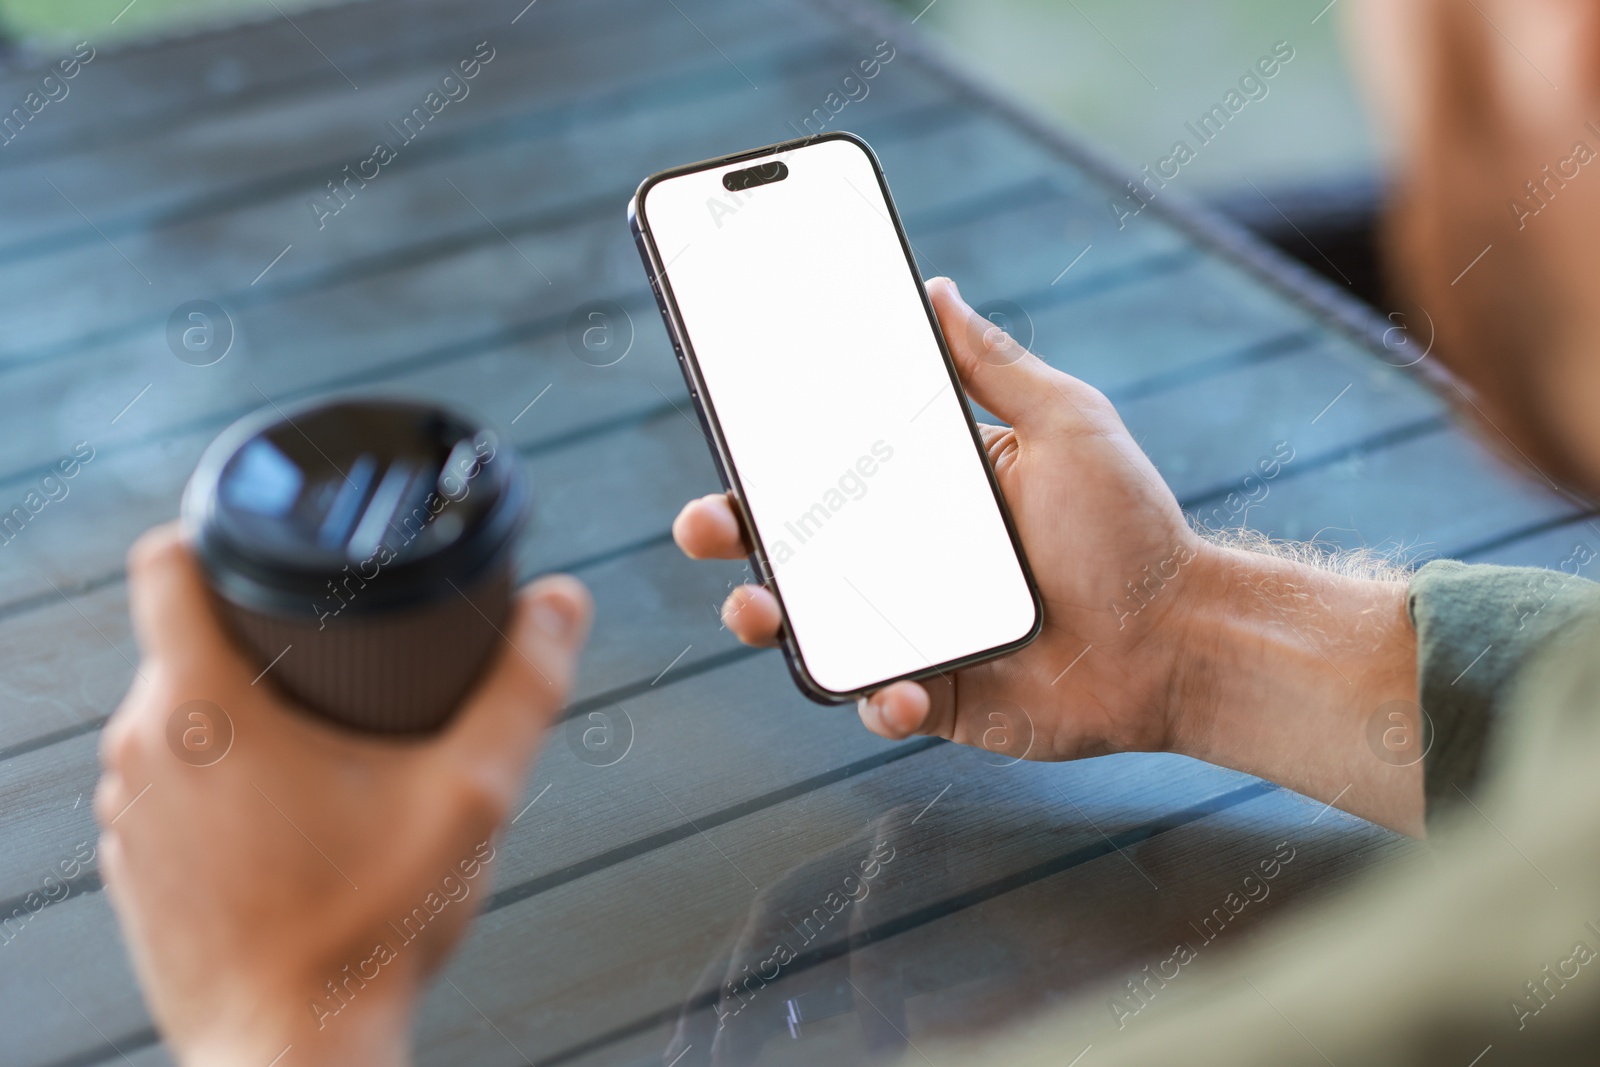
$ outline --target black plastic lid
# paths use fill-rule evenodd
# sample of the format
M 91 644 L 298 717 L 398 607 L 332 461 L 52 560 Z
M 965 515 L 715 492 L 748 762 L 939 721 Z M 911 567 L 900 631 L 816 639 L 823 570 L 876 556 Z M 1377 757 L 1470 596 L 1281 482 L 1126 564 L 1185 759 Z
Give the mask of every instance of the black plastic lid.
M 260 411 L 230 426 L 207 448 L 183 493 L 183 523 L 212 585 L 226 599 L 262 613 L 311 616 L 322 606 L 347 607 L 356 614 L 393 610 L 455 596 L 489 568 L 507 563 L 529 512 L 529 497 L 511 449 L 481 423 L 436 404 L 396 398 L 344 398 Z

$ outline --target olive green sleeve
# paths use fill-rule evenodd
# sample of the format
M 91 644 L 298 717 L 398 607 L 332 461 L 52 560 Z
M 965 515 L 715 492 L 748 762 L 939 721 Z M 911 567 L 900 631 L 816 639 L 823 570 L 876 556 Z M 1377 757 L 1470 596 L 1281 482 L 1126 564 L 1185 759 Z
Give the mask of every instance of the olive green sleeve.
M 1432 741 L 1424 760 L 1426 802 L 1429 821 L 1474 790 L 1493 756 L 1492 743 L 1513 679 L 1543 643 L 1585 617 L 1600 616 L 1600 585 L 1556 570 L 1464 564 L 1452 561 L 1435 561 L 1421 568 L 1411 580 L 1407 608 L 1418 637 L 1420 702 L 1432 725 Z

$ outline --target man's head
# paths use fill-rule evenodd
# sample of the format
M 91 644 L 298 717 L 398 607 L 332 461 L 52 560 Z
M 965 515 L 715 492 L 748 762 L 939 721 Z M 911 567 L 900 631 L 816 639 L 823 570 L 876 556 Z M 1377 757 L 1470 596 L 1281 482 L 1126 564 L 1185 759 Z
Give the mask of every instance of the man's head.
M 1352 24 L 1354 57 L 1366 76 L 1375 113 L 1389 136 L 1396 166 L 1385 240 L 1394 280 L 1411 313 L 1408 326 L 1425 343 L 1430 320 L 1437 332 L 1436 350 L 1457 373 L 1470 395 L 1462 407 L 1482 423 L 1490 445 L 1550 476 L 1589 491 L 1600 491 L 1600 15 L 1600 0 L 1357 0 Z

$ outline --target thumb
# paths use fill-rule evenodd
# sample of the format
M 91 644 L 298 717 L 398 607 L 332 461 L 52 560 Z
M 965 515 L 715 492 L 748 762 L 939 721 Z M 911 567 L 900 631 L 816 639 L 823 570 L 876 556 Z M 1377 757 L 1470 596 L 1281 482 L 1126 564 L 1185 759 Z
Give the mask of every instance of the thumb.
M 444 743 L 499 790 L 504 790 L 508 805 L 519 792 L 526 766 L 546 728 L 556 719 L 567 700 L 592 617 L 592 600 L 583 583 L 567 575 L 554 575 L 533 582 L 518 595 L 501 645 L 484 679 L 472 693 L 445 735 Z
M 940 276 L 927 281 L 926 288 L 967 395 L 1002 420 L 1020 428 L 1048 416 L 1059 408 L 1063 383 L 1071 381 L 1017 343 L 1004 329 L 975 312 L 962 298 L 953 280 Z

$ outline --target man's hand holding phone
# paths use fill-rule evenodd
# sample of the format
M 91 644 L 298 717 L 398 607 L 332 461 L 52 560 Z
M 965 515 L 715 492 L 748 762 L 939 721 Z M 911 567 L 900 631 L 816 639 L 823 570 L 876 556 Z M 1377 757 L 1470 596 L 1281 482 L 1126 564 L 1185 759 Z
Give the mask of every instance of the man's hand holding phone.
M 1373 758 L 1362 737 L 1365 719 L 1388 699 L 1415 700 L 1415 637 L 1405 613 L 1405 583 L 1345 575 L 1289 558 L 1231 548 L 1200 537 L 1187 523 L 1174 496 L 1102 393 L 1028 353 L 966 304 L 950 279 L 934 278 L 926 286 L 963 384 L 971 399 L 1012 425 L 981 427 L 988 453 L 1035 575 L 1045 607 L 1039 639 L 1011 656 L 924 680 L 892 683 L 858 704 L 866 728 L 890 740 L 923 733 L 1029 760 L 1063 760 L 1123 751 L 1173 751 L 1268 778 L 1405 832 L 1421 833 L 1421 767 L 1395 768 Z M 727 497 L 715 495 L 689 502 L 674 523 L 675 540 L 692 559 L 742 559 L 750 548 Z M 747 645 L 773 645 L 783 625 L 776 597 L 759 585 L 736 588 L 722 608 L 727 626 Z
M 1185 639 L 1184 589 L 1206 547 L 1185 521 L 1177 502 L 1102 394 L 1046 364 L 969 308 L 951 280 L 936 277 L 926 286 L 964 386 L 974 400 L 1012 426 L 981 426 L 988 454 L 1034 570 L 1045 607 L 1045 626 L 1038 640 L 1012 656 L 920 682 L 895 682 L 859 704 L 862 721 L 872 731 L 891 740 L 926 733 L 1019 756 L 1028 738 L 1028 759 L 1068 759 L 1117 751 L 1165 749 L 1173 740 L 1174 664 Z M 688 503 L 673 525 L 677 543 L 692 558 L 743 558 L 750 550 L 733 507 L 720 493 Z M 740 640 L 757 646 L 775 644 L 782 623 L 776 598 L 762 585 L 736 588 L 724 605 L 723 618 Z M 1129 588 L 1155 572 L 1159 590 L 1134 597 Z

